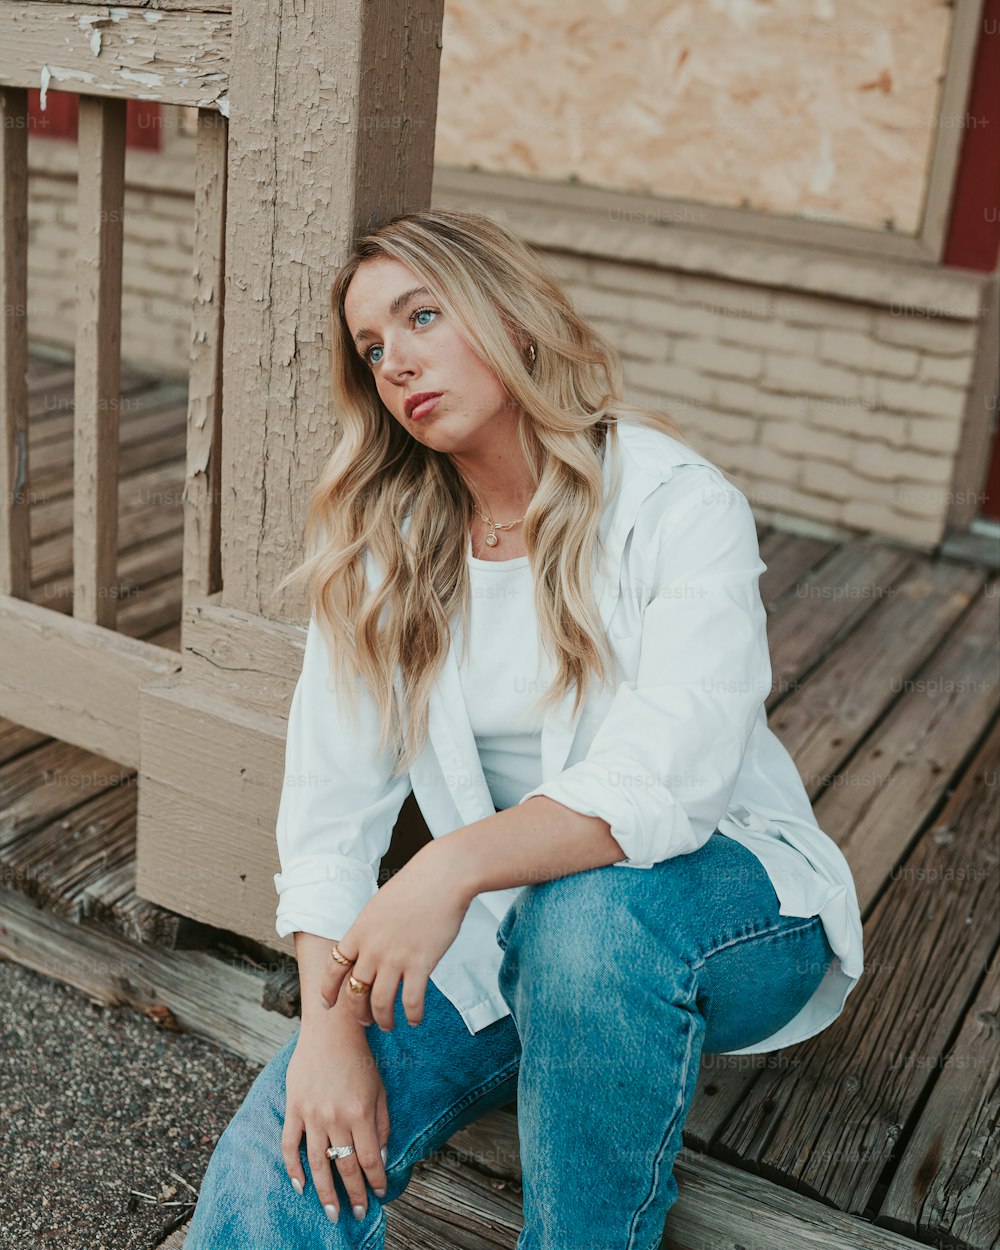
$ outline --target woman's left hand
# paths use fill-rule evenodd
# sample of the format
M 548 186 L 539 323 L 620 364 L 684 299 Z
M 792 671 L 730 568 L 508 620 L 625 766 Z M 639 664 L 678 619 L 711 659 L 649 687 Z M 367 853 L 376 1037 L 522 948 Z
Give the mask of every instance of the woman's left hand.
M 430 973 L 455 939 L 473 897 L 442 840 L 425 844 L 368 902 L 336 946 L 345 957 L 355 961 L 351 967 L 342 966 L 331 955 L 319 989 L 326 1006 L 332 1007 L 345 994 L 350 1009 L 362 1027 L 376 1021 L 385 1032 L 394 1027 L 394 1006 L 401 978 L 403 982 L 402 1002 L 410 1026 L 422 1023 L 425 992 Z M 349 975 L 372 986 L 370 992 L 355 995 L 348 982 Z

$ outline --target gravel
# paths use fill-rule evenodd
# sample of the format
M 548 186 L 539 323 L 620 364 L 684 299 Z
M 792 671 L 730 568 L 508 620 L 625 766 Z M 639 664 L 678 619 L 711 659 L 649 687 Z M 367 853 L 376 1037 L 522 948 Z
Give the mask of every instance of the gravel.
M 242 1101 L 260 1067 L 194 1035 L 164 1029 L 130 1008 L 99 1006 L 81 992 L 0 957 L 0 1150 L 4 1165 L 0 1177 L 0 1247 L 21 1250 L 31 1247 L 57 1247 L 61 1250 L 153 1250 L 175 1227 L 189 1219 L 213 1146 Z

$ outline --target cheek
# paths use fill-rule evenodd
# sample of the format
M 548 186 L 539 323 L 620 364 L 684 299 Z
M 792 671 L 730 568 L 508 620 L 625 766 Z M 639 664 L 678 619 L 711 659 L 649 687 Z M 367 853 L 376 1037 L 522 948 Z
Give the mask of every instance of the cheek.
M 385 381 L 376 379 L 375 384 L 377 392 L 383 404 L 390 412 L 394 412 L 394 404 L 399 396 L 399 389 Z

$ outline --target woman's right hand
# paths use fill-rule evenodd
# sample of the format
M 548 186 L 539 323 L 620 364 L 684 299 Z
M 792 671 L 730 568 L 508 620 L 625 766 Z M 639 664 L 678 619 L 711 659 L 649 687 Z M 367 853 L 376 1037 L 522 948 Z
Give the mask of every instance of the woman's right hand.
M 332 1167 L 338 1168 L 356 1217 L 363 1220 L 368 1208 L 365 1179 L 379 1197 L 385 1196 L 386 1182 L 384 1149 L 388 1143 L 390 1127 L 385 1090 L 364 1030 L 351 1018 L 334 1027 L 316 1027 L 301 1031 L 286 1072 L 286 1111 L 281 1143 L 288 1176 L 305 1188 L 306 1182 L 299 1151 L 303 1131 L 307 1139 L 307 1154 L 317 1194 L 329 1218 L 336 1223 L 340 1215 L 340 1204 L 335 1190 Z M 354 1154 L 333 1161 L 324 1153 L 329 1144 L 354 1146 Z

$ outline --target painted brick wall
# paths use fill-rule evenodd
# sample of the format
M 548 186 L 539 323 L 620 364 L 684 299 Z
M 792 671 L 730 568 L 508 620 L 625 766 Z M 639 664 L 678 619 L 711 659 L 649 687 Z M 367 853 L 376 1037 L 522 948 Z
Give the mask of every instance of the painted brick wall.
M 898 309 L 672 273 L 560 253 L 547 255 L 578 309 L 611 339 L 624 356 L 629 397 L 646 404 L 666 406 L 696 447 L 733 475 L 757 510 L 881 533 L 920 545 L 933 546 L 941 537 L 974 361 L 978 322 L 924 316 Z
M 974 315 L 964 320 L 878 302 L 859 302 L 683 273 L 549 248 L 545 253 L 581 312 L 605 332 L 623 354 L 630 397 L 668 409 L 698 448 L 734 476 L 760 516 L 793 529 L 802 521 L 867 530 L 930 548 L 943 536 L 951 482 L 974 361 L 977 327 Z M 171 192 L 133 186 L 126 191 L 122 352 L 131 363 L 182 377 L 187 374 L 194 202 L 183 186 L 192 177 L 191 147 L 169 145 L 159 170 L 178 162 Z M 33 145 L 29 228 L 29 332 L 32 340 L 72 348 L 75 331 L 75 173 L 67 147 Z

